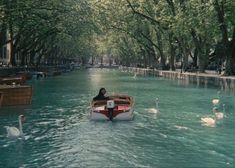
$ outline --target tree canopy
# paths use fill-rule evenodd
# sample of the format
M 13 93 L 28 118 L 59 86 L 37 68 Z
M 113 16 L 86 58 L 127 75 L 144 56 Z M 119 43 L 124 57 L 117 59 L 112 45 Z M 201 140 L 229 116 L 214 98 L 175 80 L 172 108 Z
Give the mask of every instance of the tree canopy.
M 120 0 L 116 1 L 108 0 L 67 0 L 63 1 L 57 0 L 20 0 L 1 0 L 0 5 L 0 47 L 2 48 L 6 43 L 10 43 L 12 47 L 11 58 L 11 64 L 15 65 L 16 56 L 21 59 L 20 65 L 28 64 L 37 65 L 44 63 L 62 63 L 71 60 L 81 60 L 86 63 L 90 57 L 99 57 L 103 55 L 108 55 L 114 59 L 119 64 L 130 66 L 152 67 L 154 68 L 175 70 L 176 66 L 181 65 L 182 70 L 197 69 L 201 72 L 204 72 L 206 68 L 213 66 L 219 68 L 225 67 L 225 75 L 235 75 L 235 2 L 232 0 L 210 0 L 206 1 L 202 0 Z M 8 39 L 5 34 L 9 34 Z

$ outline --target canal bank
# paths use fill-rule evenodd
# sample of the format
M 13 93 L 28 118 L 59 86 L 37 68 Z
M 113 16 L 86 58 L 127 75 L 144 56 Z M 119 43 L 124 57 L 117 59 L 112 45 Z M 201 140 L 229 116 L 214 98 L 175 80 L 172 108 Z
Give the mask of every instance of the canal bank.
M 235 76 L 224 76 L 216 74 L 208 73 L 199 73 L 183 72 L 183 73 L 176 71 L 165 71 L 153 69 L 144 68 L 126 67 L 121 66 L 119 69 L 124 72 L 128 72 L 130 73 L 137 74 L 145 76 L 162 77 L 167 79 L 176 80 L 181 84 L 186 85 L 191 84 L 195 84 L 199 87 L 204 87 L 213 86 L 217 87 L 222 90 L 227 91 L 235 91 Z
M 0 78 L 3 77 L 7 77 L 12 76 L 16 74 L 30 72 L 52 72 L 54 71 L 65 72 L 69 70 L 74 70 L 75 68 L 74 66 L 66 65 L 50 66 L 46 66 L 47 65 L 43 66 L 35 67 L 37 66 L 32 66 L 22 67 L 24 66 L 16 67 L 0 67 Z

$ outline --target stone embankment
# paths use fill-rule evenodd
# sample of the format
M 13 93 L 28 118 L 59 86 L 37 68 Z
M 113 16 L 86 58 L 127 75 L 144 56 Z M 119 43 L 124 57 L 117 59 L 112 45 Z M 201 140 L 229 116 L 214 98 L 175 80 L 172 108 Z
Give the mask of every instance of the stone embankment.
M 19 73 L 20 72 L 28 72 L 37 71 L 46 72 L 55 70 L 59 70 L 62 71 L 67 69 L 71 69 L 71 67 L 63 65 L 59 66 L 43 66 L 37 67 L 33 66 L 29 67 L 0 67 L 0 78 L 2 77 L 6 77 L 13 76 Z
M 183 73 L 176 71 L 166 71 L 151 69 L 140 68 L 128 67 L 120 67 L 119 69 L 122 71 L 129 72 L 135 74 L 141 74 L 139 75 L 158 77 L 162 77 L 173 80 L 177 80 L 180 84 L 186 85 L 191 84 L 195 84 L 199 87 L 204 87 L 213 86 L 217 87 L 222 90 L 229 91 L 235 91 L 235 76 L 224 76 L 213 73 L 199 73 L 183 72 Z

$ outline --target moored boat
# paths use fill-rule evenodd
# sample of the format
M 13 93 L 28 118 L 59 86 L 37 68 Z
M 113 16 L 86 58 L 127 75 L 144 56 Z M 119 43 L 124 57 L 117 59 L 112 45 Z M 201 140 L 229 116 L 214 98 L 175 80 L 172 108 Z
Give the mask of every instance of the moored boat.
M 134 105 L 134 98 L 130 96 L 126 95 L 111 95 L 113 96 L 109 96 L 109 100 L 93 100 L 91 103 L 91 111 L 90 116 L 91 120 L 131 120 L 133 119 Z
M 5 85 L 3 84 L 9 85 L 16 84 L 16 85 L 20 84 L 21 85 L 25 83 L 26 79 L 25 80 L 24 76 L 16 76 L 14 77 L 10 77 L 0 78 L 0 85 Z
M 31 104 L 32 96 L 32 86 L 26 85 L 0 85 L 1 106 L 21 105 L 27 105 Z

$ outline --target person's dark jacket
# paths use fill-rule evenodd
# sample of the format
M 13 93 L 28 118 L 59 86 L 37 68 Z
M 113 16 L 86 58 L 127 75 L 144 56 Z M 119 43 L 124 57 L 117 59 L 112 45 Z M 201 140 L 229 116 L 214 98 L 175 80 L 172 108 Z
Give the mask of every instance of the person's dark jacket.
M 107 97 L 101 94 L 97 95 L 97 96 L 92 99 L 94 100 L 108 100 L 110 98 L 108 97 Z
M 93 100 L 109 100 L 109 97 L 104 96 L 104 94 L 100 91 L 103 89 L 100 89 L 99 93 L 95 98 L 94 96 Z

